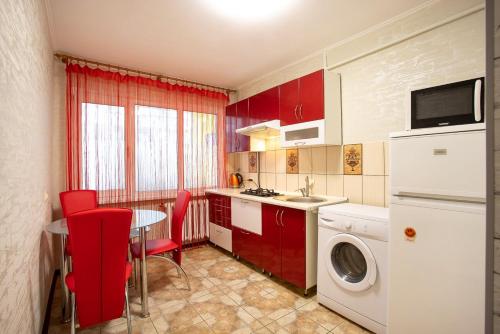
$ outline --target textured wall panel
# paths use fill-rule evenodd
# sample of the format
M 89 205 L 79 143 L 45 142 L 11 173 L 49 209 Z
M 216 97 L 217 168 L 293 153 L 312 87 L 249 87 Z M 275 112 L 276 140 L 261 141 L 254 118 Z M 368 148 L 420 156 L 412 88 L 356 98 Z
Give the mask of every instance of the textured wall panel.
M 51 155 L 51 112 L 53 84 L 52 79 L 52 53 L 44 4 L 41 0 L 1 0 L 0 6 L 0 184 L 0 333 L 38 333 L 41 328 L 53 269 L 51 253 L 52 237 L 44 232 L 44 228 L 51 218 L 49 197 L 51 169 L 50 163 Z

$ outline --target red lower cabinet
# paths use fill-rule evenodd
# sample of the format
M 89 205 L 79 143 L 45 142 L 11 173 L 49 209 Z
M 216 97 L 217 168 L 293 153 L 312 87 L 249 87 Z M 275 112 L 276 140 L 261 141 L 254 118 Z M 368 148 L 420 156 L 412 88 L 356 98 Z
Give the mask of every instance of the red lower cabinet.
M 281 227 L 279 224 L 279 216 L 281 207 L 267 204 L 262 204 L 262 267 L 268 272 L 272 273 L 277 276 L 281 277 L 282 270 L 281 249 Z
M 282 265 L 282 278 L 287 281 L 299 287 L 304 288 L 306 287 L 306 250 L 305 211 L 301 210 L 287 208 L 283 208 L 283 214 L 280 220 L 282 227 L 281 243 Z
M 233 226 L 232 233 L 232 245 L 233 253 L 243 259 L 253 264 L 258 267 L 262 267 L 262 258 L 261 243 L 262 239 L 260 235 L 241 229 L 237 227 Z
M 262 204 L 262 226 L 263 230 L 262 237 L 262 267 L 267 271 L 301 288 L 306 288 L 306 220 L 305 211 L 301 210 L 266 204 Z

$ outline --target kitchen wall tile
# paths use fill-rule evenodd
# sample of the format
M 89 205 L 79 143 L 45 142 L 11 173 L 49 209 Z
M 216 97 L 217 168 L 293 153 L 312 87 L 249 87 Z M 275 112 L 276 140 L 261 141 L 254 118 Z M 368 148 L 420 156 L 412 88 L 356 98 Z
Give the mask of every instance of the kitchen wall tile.
M 268 188 L 267 183 L 267 175 L 268 173 L 261 172 L 260 175 L 260 186 L 263 188 Z
M 267 152 L 259 152 L 258 154 L 258 158 L 260 158 L 260 163 L 259 161 L 260 167 L 260 172 L 262 173 L 266 173 L 267 171 L 266 158 Z
M 363 189 L 362 185 L 363 181 L 363 176 L 359 175 L 344 175 L 344 196 L 348 197 L 348 201 L 352 203 L 357 203 L 362 204 L 363 198 Z
M 384 206 L 389 208 L 391 196 L 390 187 L 390 177 L 385 175 L 384 180 L 385 195 L 384 202 Z
M 390 175 L 390 143 L 386 141 L 384 143 L 384 175 Z
M 311 149 L 312 165 L 312 173 L 315 174 L 326 174 L 327 167 L 326 146 L 322 146 L 320 147 L 314 147 Z M 300 160 L 300 155 L 299 158 Z M 300 164 L 299 167 L 300 169 Z
M 312 169 L 311 158 L 311 149 L 309 148 L 301 148 L 298 150 L 299 164 L 299 174 L 306 174 L 311 173 Z
M 363 204 L 370 205 L 380 206 L 384 206 L 385 200 L 385 189 L 384 182 L 385 184 L 384 176 L 363 176 Z
M 291 192 L 296 192 L 299 187 L 299 174 L 286 174 L 286 191 Z
M 275 165 L 276 173 L 286 173 L 286 151 L 285 149 L 275 150 L 275 157 L 276 163 Z
M 247 183 L 247 187 L 255 188 L 257 187 L 255 183 L 254 185 L 254 182 L 257 183 L 258 175 L 257 173 L 247 173 L 247 175 L 246 179 L 249 180 L 253 180 Z
M 265 162 L 265 167 L 266 167 L 265 171 L 269 173 L 275 173 L 276 171 L 276 151 L 269 151 L 265 152 Z
M 276 174 L 274 173 L 266 173 L 266 178 L 265 176 L 266 181 L 266 185 L 265 188 L 274 189 L 276 188 Z
M 232 153 L 228 153 L 226 156 L 226 172 L 231 173 L 235 171 L 234 164 L 234 154 Z
M 310 181 L 312 178 L 312 174 L 298 174 L 298 188 L 305 188 L 306 182 L 305 184 L 305 180 L 306 176 L 308 176 Z
M 334 174 L 338 175 L 343 174 L 343 163 L 342 146 L 338 145 L 339 146 L 327 146 L 326 150 L 327 152 L 327 174 Z
M 314 182 L 312 189 L 312 193 L 315 195 L 327 195 L 327 175 L 323 174 L 312 174 L 312 179 Z
M 276 181 L 275 190 L 280 191 L 286 191 L 287 189 L 287 174 L 283 173 L 277 173 L 276 176 Z
M 363 175 L 384 175 L 384 142 L 370 142 L 368 143 L 363 143 L 363 148 L 362 152 L 363 156 Z
M 344 175 L 327 175 L 327 195 L 332 196 L 340 196 L 340 197 L 344 196 Z
M 239 154 L 238 152 L 239 158 L 239 168 L 241 173 L 248 173 L 248 165 L 249 167 L 248 158 L 248 152 L 240 152 Z

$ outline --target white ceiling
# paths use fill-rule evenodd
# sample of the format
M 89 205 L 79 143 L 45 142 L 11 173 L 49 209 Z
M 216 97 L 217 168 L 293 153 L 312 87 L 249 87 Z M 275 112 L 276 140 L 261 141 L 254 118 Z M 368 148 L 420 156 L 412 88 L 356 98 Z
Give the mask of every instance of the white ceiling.
M 157 72 L 190 80 L 231 88 L 235 88 L 242 84 L 304 57 L 419 5 L 428 0 L 297 0 L 288 10 L 271 18 L 259 20 L 245 20 L 219 15 L 202 0 L 48 0 L 52 38 L 55 50 L 76 56 L 146 71 Z

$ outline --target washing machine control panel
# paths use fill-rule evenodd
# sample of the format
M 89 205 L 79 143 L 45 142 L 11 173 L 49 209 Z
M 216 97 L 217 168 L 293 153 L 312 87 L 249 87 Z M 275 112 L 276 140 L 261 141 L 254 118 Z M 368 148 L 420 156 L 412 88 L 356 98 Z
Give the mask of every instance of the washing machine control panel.
M 326 215 L 321 213 L 319 215 L 319 226 L 333 229 L 342 232 L 358 235 L 383 241 L 387 241 L 388 235 L 388 229 L 387 222 L 376 221 L 339 215 L 330 214 Z

